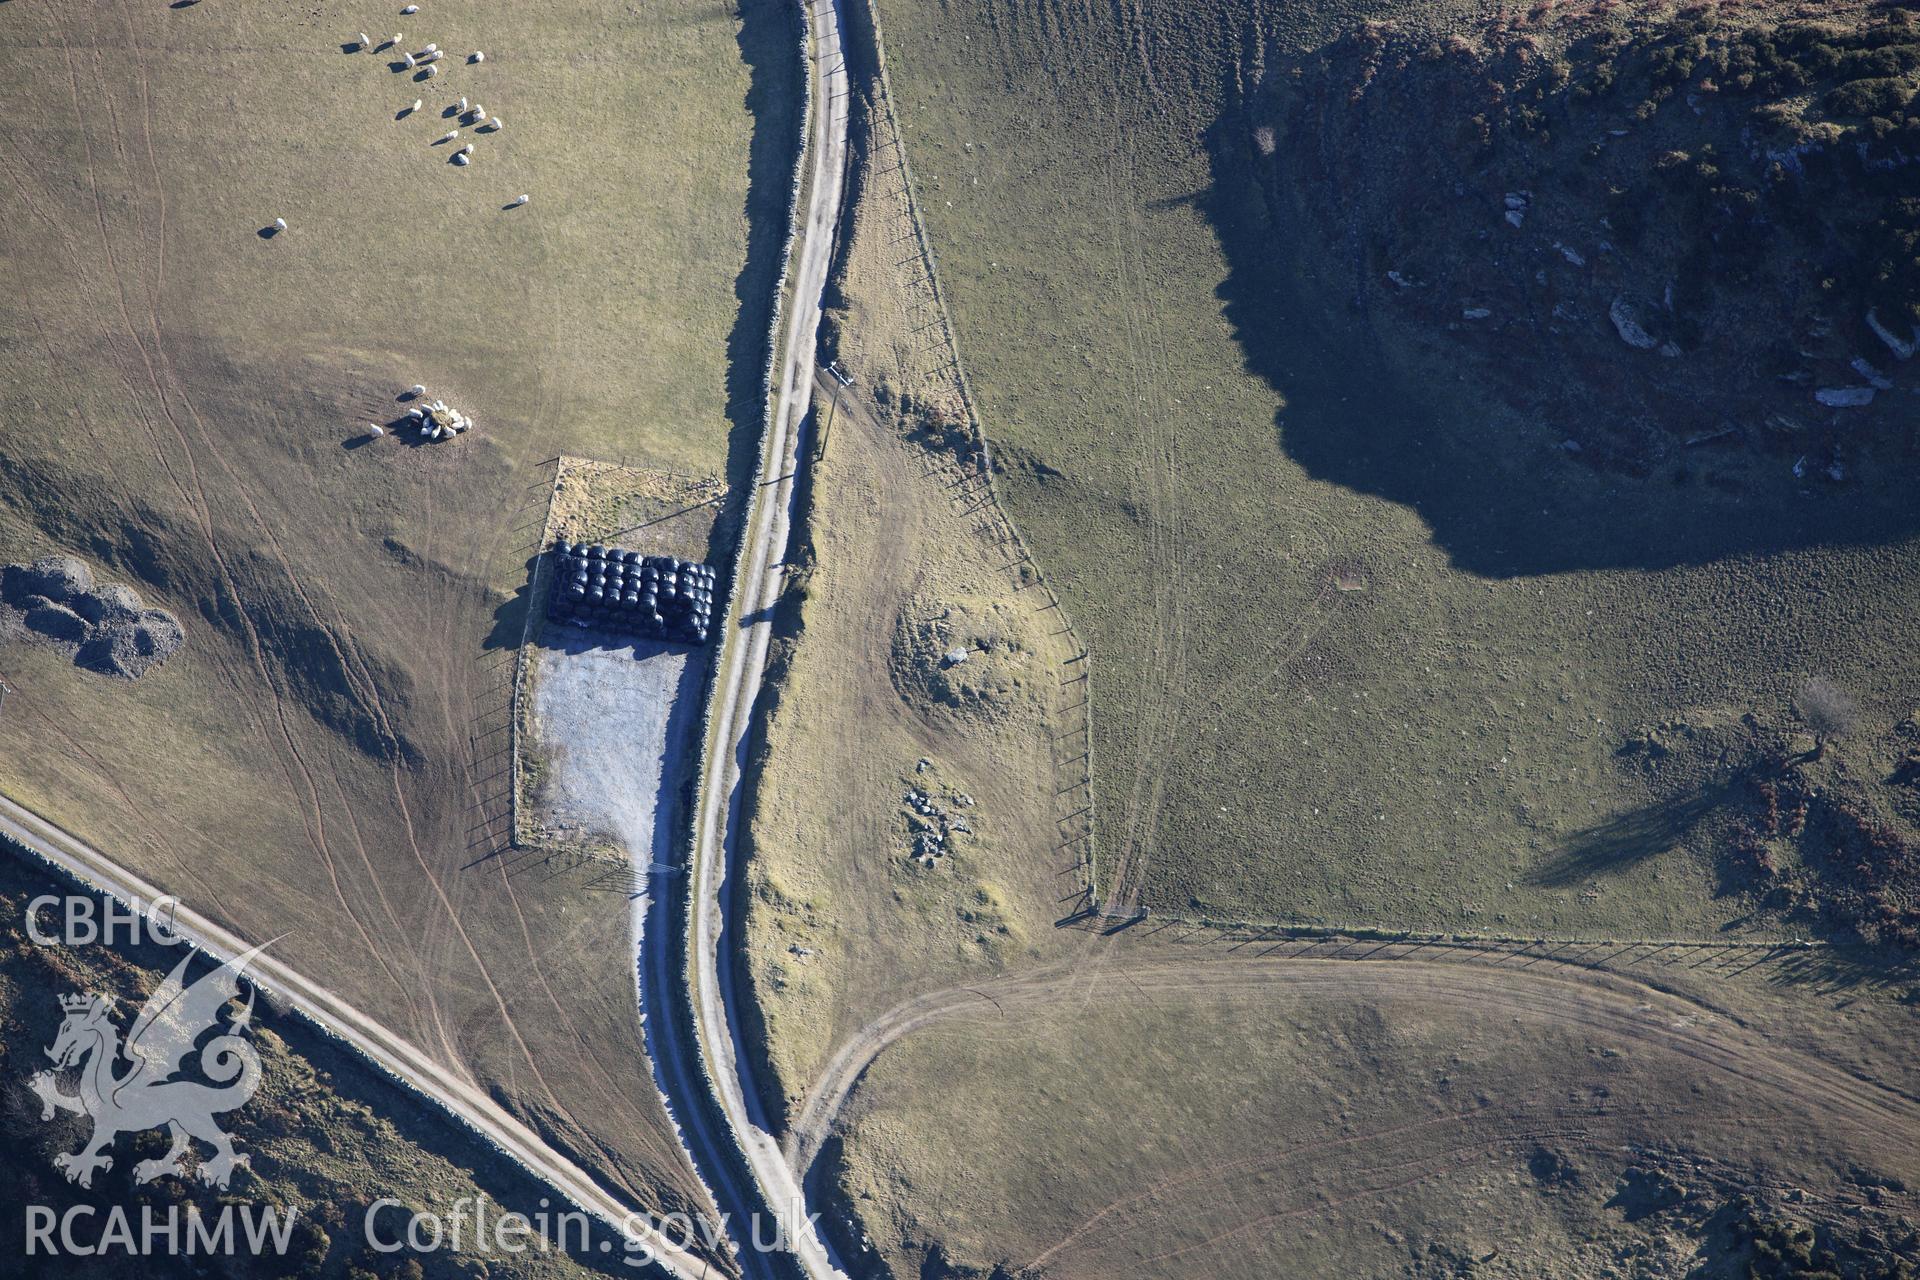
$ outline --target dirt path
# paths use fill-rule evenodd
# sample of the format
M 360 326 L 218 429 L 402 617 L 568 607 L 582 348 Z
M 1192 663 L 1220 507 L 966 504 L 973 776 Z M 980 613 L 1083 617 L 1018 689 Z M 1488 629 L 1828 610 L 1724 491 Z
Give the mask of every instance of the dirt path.
M 1303 959 L 1285 956 L 1154 960 L 1129 966 L 1109 965 L 1092 981 L 1115 999 L 1190 993 L 1281 993 L 1400 999 L 1468 1010 L 1481 1020 L 1508 1014 L 1576 1026 L 1685 1057 L 1705 1072 L 1724 1075 L 1788 1101 L 1818 1099 L 1827 1121 L 1870 1137 L 1920 1151 L 1920 1098 L 1855 1074 L 1831 1062 L 1777 1043 L 1768 1034 L 1709 1007 L 1626 976 L 1568 964 L 1521 972 L 1474 961 L 1413 958 L 1414 946 L 1375 949 L 1367 959 Z M 912 1032 L 949 1019 L 1005 1017 L 1008 1010 L 1084 1000 L 1091 994 L 1086 971 L 1075 962 L 917 996 L 876 1019 L 842 1045 L 813 1087 L 789 1140 L 796 1167 L 806 1175 L 850 1094 L 869 1066 L 891 1045 Z

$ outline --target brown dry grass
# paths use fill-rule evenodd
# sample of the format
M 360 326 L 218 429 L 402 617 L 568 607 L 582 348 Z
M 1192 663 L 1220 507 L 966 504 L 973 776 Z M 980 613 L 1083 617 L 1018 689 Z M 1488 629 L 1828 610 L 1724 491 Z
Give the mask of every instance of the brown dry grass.
M 1881 1084 L 1854 1076 L 1858 1043 L 1899 1040 L 1910 1016 L 1884 995 L 1852 1000 L 1838 1045 L 1831 996 L 1780 990 L 1781 968 L 1715 979 L 1701 1001 L 1609 975 L 1549 965 L 1290 959 L 1284 954 L 1171 959 L 1147 944 L 1114 965 L 1090 960 L 1054 974 L 979 984 L 980 999 L 893 1045 L 868 1070 L 829 1162 L 876 1255 L 900 1273 L 988 1271 L 1054 1276 L 1429 1275 L 1475 1260 L 1474 1275 L 1592 1277 L 1625 1274 L 1745 1274 L 1710 1219 L 1738 1193 L 1818 1223 L 1862 1215 L 1895 1242 L 1910 1230 L 1914 1196 L 1874 1190 L 1875 1180 L 1911 1181 L 1920 1119 L 1910 1068 L 1880 1054 Z M 1628 1172 L 1635 1166 L 1678 1181 L 1692 1200 L 1648 1214 Z M 1654 965 L 1650 975 L 1666 986 L 1676 971 Z
M 768 1100 L 778 1111 L 798 1104 L 835 1044 L 906 993 L 1024 964 L 1052 951 L 1060 871 L 1072 860 L 1052 847 L 1054 773 L 1049 735 L 1066 657 L 1037 592 L 1024 592 L 944 491 L 936 461 L 852 394 L 838 405 L 827 460 L 815 469 L 810 534 L 814 559 L 799 612 L 804 627 L 787 649 L 754 790 L 746 930 L 752 995 L 781 1096 Z M 919 619 L 962 608 L 997 617 L 1015 648 L 1003 651 L 1002 690 L 981 701 L 937 702 L 914 676 L 901 677 L 895 637 L 904 617 Z M 915 857 L 910 791 L 918 791 L 973 829 L 949 836 L 948 853 L 930 862 Z M 955 670 L 986 666 L 984 655 Z

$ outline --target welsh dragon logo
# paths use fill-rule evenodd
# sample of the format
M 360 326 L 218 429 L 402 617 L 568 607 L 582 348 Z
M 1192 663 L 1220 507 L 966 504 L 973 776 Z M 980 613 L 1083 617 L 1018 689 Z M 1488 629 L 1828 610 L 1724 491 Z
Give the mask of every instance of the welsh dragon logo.
M 257 1090 L 262 1069 L 255 1048 L 242 1037 L 250 1024 L 254 993 L 222 1029 L 219 1013 L 237 996 L 242 970 L 264 948 L 256 947 L 187 986 L 184 979 L 191 957 L 182 960 L 154 992 L 135 1019 L 124 1046 L 111 1019 L 111 1001 L 97 994 L 61 996 L 65 1016 L 53 1045 L 45 1051 L 57 1068 L 33 1075 L 29 1087 L 41 1098 L 43 1122 L 62 1110 L 92 1117 L 94 1132 L 80 1151 L 55 1155 L 54 1163 L 70 1181 L 89 1188 L 95 1171 L 112 1168 L 108 1150 L 119 1135 L 167 1127 L 172 1145 L 164 1156 L 136 1164 L 135 1181 L 144 1184 L 166 1174 L 186 1176 L 181 1161 L 194 1139 L 214 1147 L 214 1155 L 200 1164 L 199 1176 L 206 1184 L 227 1188 L 234 1168 L 249 1163 L 249 1157 L 237 1153 L 213 1116 L 242 1106 Z M 199 1070 L 212 1084 L 173 1078 L 204 1035 L 221 1030 L 199 1050 Z M 79 1067 L 78 1094 L 60 1093 L 58 1072 Z M 123 1073 L 115 1074 L 123 1057 L 132 1064 Z

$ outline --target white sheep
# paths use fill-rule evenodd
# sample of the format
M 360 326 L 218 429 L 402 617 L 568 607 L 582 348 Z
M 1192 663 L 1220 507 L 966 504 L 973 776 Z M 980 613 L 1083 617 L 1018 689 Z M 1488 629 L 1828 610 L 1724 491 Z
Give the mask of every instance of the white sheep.
M 422 99 L 415 99 L 409 109 L 409 113 L 417 113 L 422 109 L 423 103 Z
M 435 145 L 451 141 L 460 137 L 460 130 L 454 129 L 443 135 L 441 138 L 437 139 Z
M 503 122 L 498 116 L 493 116 L 488 123 L 490 131 L 497 131 L 503 128 Z
M 423 422 L 418 433 L 421 437 L 425 438 L 431 436 L 438 428 Z
M 530 198 L 529 194 L 522 193 L 512 202 L 515 207 L 524 206 L 529 202 Z
M 485 54 L 481 51 L 475 51 L 470 55 L 469 62 L 477 64 L 485 62 Z
M 416 384 L 409 388 L 407 395 L 411 397 L 419 397 L 425 394 L 426 388 L 421 384 Z M 417 415 L 418 409 L 412 411 Z
M 452 161 L 455 165 L 464 167 L 471 163 L 471 156 L 467 153 L 457 153 L 452 157 Z
M 436 43 L 430 42 L 425 47 L 424 52 L 429 53 L 433 53 L 437 51 L 438 47 Z
M 459 154 L 472 155 L 474 151 L 474 144 L 468 143 L 459 150 Z
M 408 4 L 402 8 L 401 13 L 404 15 L 411 15 L 418 12 L 419 5 L 415 4 Z
M 283 217 L 277 217 L 274 221 L 274 227 L 276 231 L 283 232 L 288 229 L 288 225 L 286 221 Z
M 365 50 L 370 48 L 372 43 L 368 35 L 364 32 L 358 33 L 357 47 L 361 50 Z
M 403 55 L 404 64 L 406 68 L 412 69 L 417 65 L 417 61 L 414 55 L 408 53 Z
M 437 68 L 430 65 L 425 68 L 426 77 L 430 79 L 434 77 L 437 73 Z
M 369 423 L 369 437 L 376 438 L 384 436 L 385 430 L 382 426 L 376 423 Z
M 456 107 L 457 112 L 464 113 L 468 110 L 468 99 L 463 96 L 458 101 Z

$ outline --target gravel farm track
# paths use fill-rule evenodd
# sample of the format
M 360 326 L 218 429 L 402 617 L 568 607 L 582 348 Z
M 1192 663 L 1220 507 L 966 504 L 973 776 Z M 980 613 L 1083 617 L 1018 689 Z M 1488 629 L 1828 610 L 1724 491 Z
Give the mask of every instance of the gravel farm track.
M 740 1019 L 730 1004 L 740 989 L 732 977 L 733 947 L 723 935 L 744 823 L 742 778 L 771 641 L 773 611 L 786 583 L 784 554 L 791 534 L 823 295 L 833 255 L 847 168 L 848 77 L 842 50 L 843 25 L 838 0 L 807 0 L 808 23 L 817 73 L 809 146 L 812 168 L 806 187 L 806 205 L 792 261 L 787 330 L 776 349 L 778 389 L 747 522 L 717 666 L 694 831 L 687 983 L 700 1055 L 728 1127 L 757 1185 L 760 1199 L 780 1220 L 798 1226 L 793 1251 L 810 1280 L 843 1275 L 806 1213 L 803 1187 L 765 1122 Z

